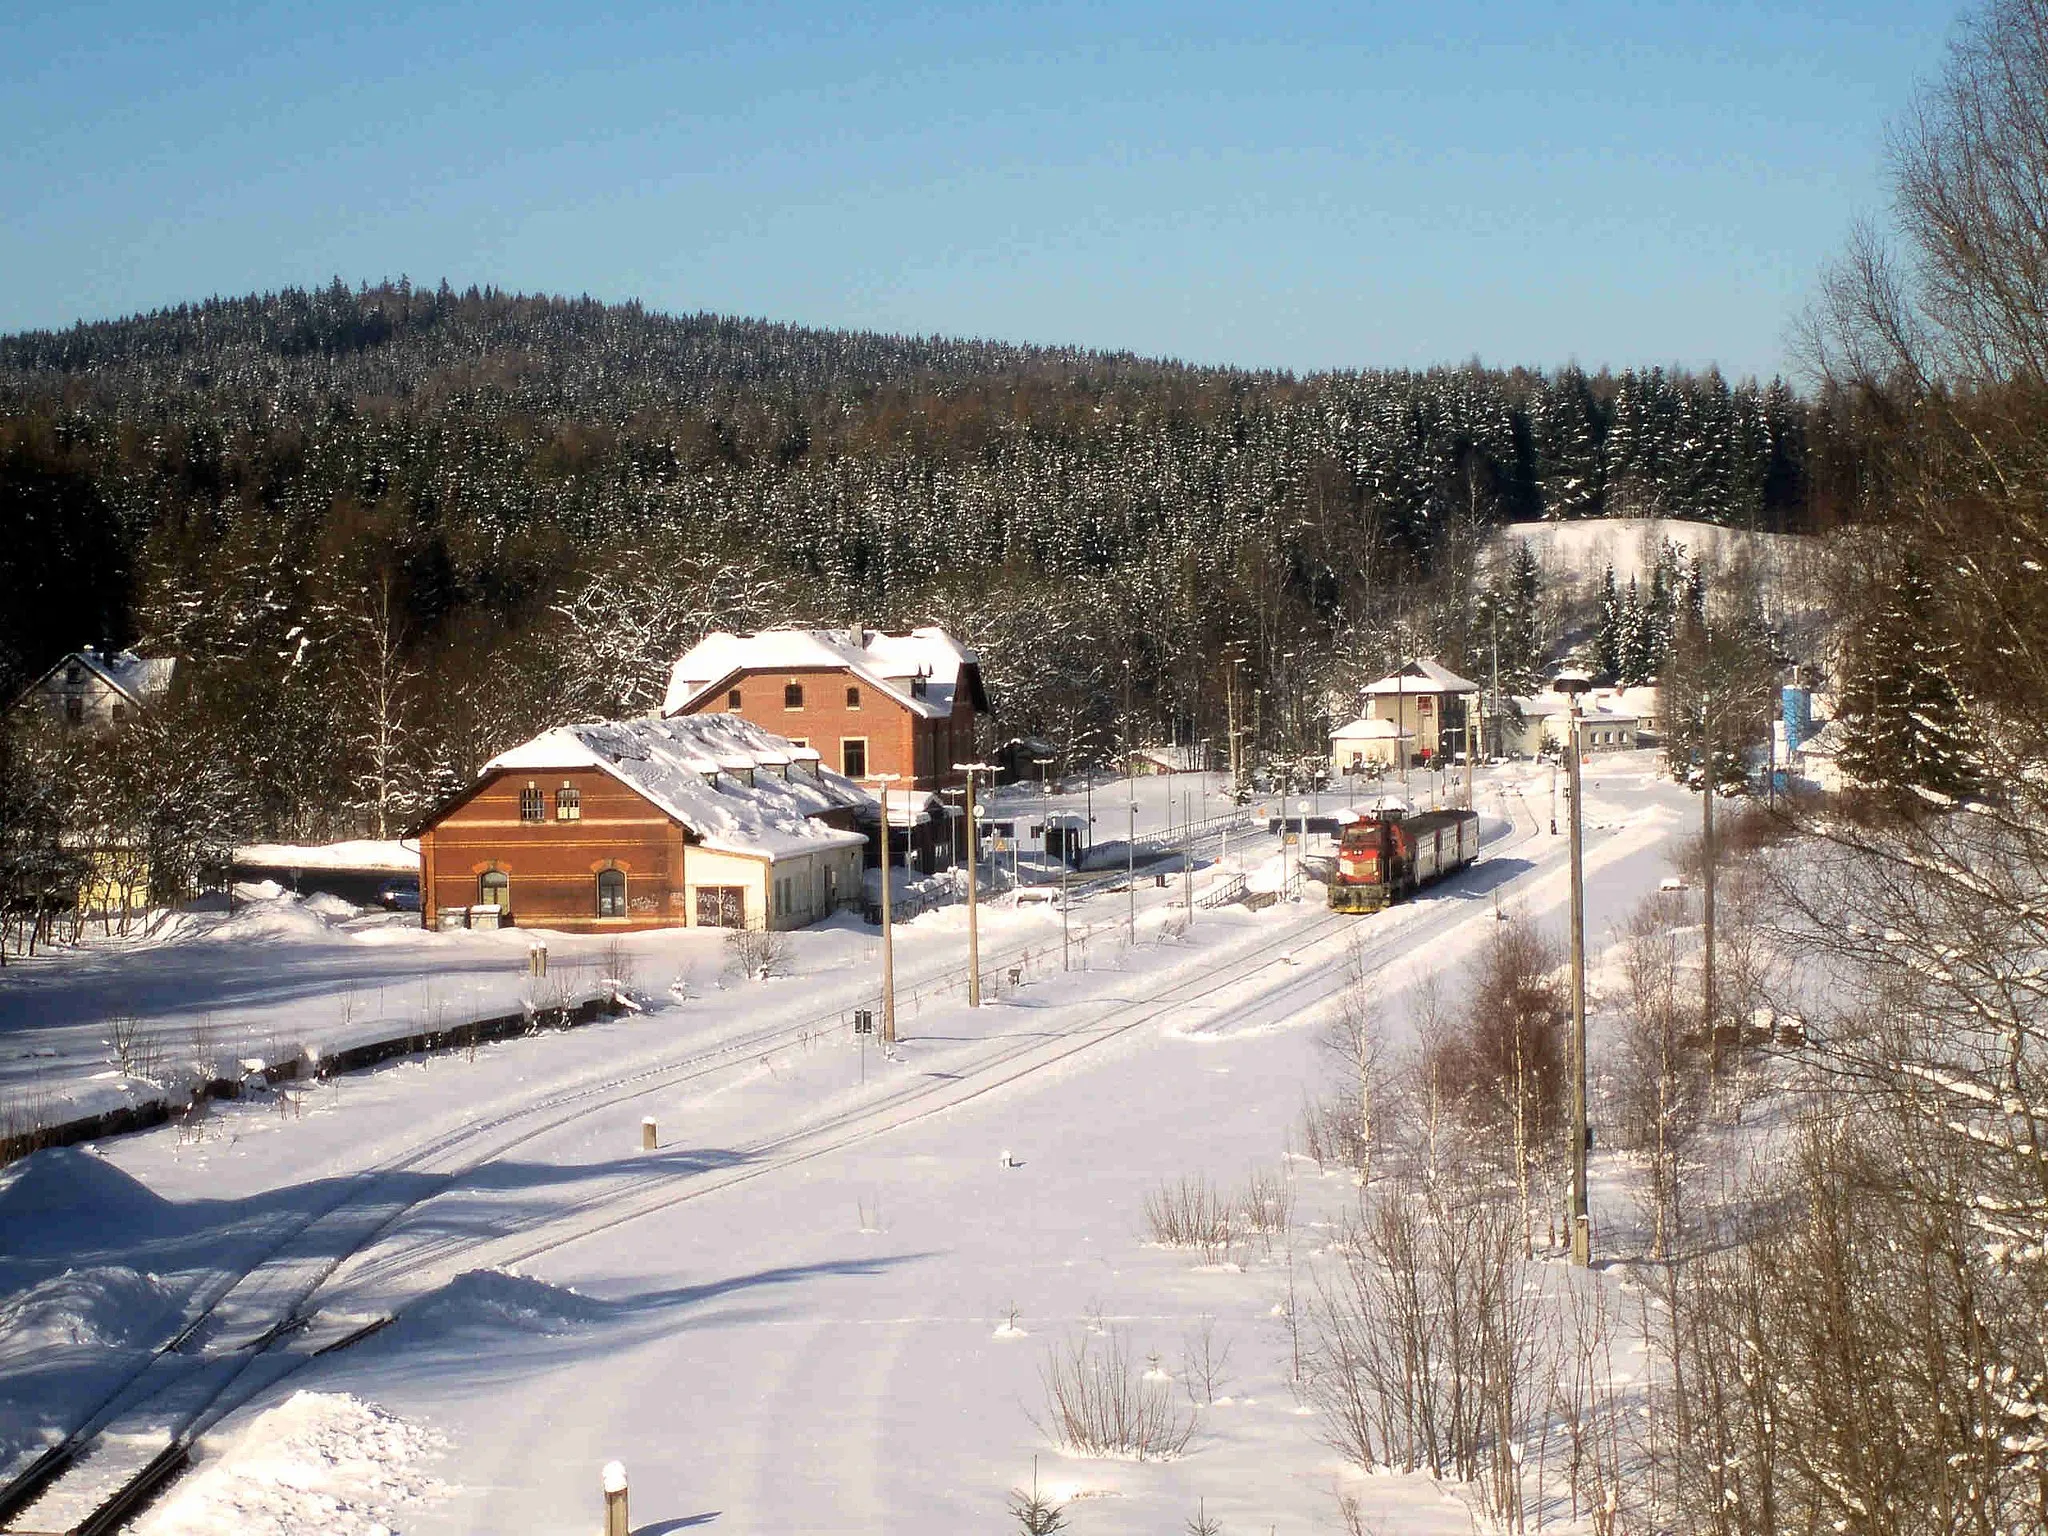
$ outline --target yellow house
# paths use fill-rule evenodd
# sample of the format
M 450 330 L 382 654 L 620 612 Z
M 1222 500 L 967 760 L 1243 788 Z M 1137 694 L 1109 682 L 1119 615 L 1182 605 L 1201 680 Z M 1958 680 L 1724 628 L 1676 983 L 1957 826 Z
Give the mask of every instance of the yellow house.
M 1363 719 L 1385 721 L 1397 729 L 1407 751 L 1419 758 L 1466 751 L 1468 731 L 1476 747 L 1480 685 L 1456 674 L 1431 658 L 1415 659 L 1365 688 L 1366 710 Z

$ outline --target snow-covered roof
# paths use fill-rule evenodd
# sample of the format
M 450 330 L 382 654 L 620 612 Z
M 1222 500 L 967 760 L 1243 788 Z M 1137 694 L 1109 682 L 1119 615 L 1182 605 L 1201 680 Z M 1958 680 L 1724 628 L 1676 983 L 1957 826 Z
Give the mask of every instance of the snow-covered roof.
M 1597 724 L 1635 723 L 1641 716 L 1627 704 L 1624 691 L 1596 691 L 1580 695 L 1581 716 L 1584 721 Z M 1516 696 L 1512 700 L 1525 720 L 1566 716 L 1571 710 L 1571 696 L 1554 691 L 1547 691 L 1536 695 Z
M 484 770 L 536 773 L 593 767 L 610 774 L 699 836 L 705 846 L 722 851 L 772 858 L 863 842 L 861 834 L 824 826 L 812 817 L 840 807 L 872 807 L 872 801 L 856 783 L 821 767 L 794 771 L 787 779 L 772 771 L 754 772 L 749 786 L 733 770 L 781 768 L 794 758 L 815 764 L 815 757 L 741 716 L 722 713 L 666 719 L 579 723 L 557 727 L 493 759 Z
M 1197 772 L 1207 768 L 1210 752 L 1205 744 L 1191 744 L 1140 747 L 1133 751 L 1134 758 L 1141 759 L 1169 772 Z
M 777 629 L 748 634 L 714 632 L 677 659 L 661 711 L 668 716 L 687 709 L 727 679 L 741 672 L 786 672 L 820 668 L 847 671 L 925 719 L 949 717 L 962 682 L 963 668 L 978 668 L 978 658 L 939 627 L 927 625 L 900 636 L 864 629 Z M 978 673 L 969 686 L 973 702 L 980 703 Z M 922 678 L 922 692 L 913 686 Z
M 108 654 L 88 645 L 60 659 L 38 682 L 44 681 L 69 665 L 81 665 L 107 684 L 138 704 L 146 704 L 162 696 L 169 688 L 178 663 L 176 658 L 143 658 L 128 650 Z
M 946 812 L 943 803 L 938 794 L 890 785 L 888 792 L 888 817 L 891 828 L 909 828 L 921 825 Z M 859 812 L 863 820 L 879 823 L 881 808 L 879 791 L 865 786 L 856 786 L 865 800 Z
M 1394 720 L 1377 717 L 1365 717 L 1354 720 L 1330 733 L 1332 740 L 1368 739 L 1374 740 L 1412 737 L 1414 733 L 1403 729 Z
M 1407 663 L 1397 671 L 1369 685 L 1364 691 L 1368 695 L 1447 693 L 1467 694 L 1481 691 L 1480 685 L 1462 677 L 1430 658 L 1421 658 Z
M 385 840 L 362 839 L 315 845 L 300 845 L 259 843 L 239 846 L 234 850 L 233 862 L 242 867 L 419 873 L 421 860 L 419 850 L 395 839 Z

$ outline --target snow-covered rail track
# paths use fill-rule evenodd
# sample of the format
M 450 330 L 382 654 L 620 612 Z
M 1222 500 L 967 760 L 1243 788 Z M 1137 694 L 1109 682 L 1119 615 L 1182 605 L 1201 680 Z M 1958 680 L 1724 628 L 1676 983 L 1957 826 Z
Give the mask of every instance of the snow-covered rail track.
M 540 1230 L 397 1242 L 380 1254 L 411 1213 L 474 1169 L 591 1114 L 751 1063 L 765 1050 L 796 1041 L 844 1018 L 844 1008 L 741 1033 L 703 1051 L 570 1088 L 430 1138 L 354 1179 L 337 1200 L 307 1220 L 253 1267 L 216 1289 L 182 1330 L 60 1446 L 0 1496 L 0 1532 L 89 1536 L 109 1530 L 179 1468 L 198 1435 L 317 1356 L 379 1324 L 382 1318 L 318 1311 L 322 1291 L 403 1278 L 416 1291 L 453 1275 L 453 1268 L 516 1264 L 670 1208 L 844 1149 L 964 1105 L 1247 985 L 1262 1013 L 1309 1005 L 1336 989 L 1350 958 L 1327 941 L 1347 932 L 1362 936 L 1368 965 L 1394 956 L 1415 938 L 1413 921 L 1377 937 L 1354 916 L 1317 912 L 1287 930 L 1285 955 L 1264 950 L 1219 961 L 1141 998 L 1125 998 L 1065 1028 L 990 1038 L 991 1049 L 943 1076 L 912 1078 L 848 1108 L 743 1148 L 728 1167 L 679 1175 L 672 1169 L 622 1174 L 547 1217 Z M 1495 840 L 1494 857 L 1526 841 L 1537 831 L 1533 819 Z M 1407 909 L 1427 924 L 1440 900 Z M 1445 904 L 1445 927 L 1469 914 Z M 1462 876 L 1438 888 L 1443 898 L 1457 895 Z

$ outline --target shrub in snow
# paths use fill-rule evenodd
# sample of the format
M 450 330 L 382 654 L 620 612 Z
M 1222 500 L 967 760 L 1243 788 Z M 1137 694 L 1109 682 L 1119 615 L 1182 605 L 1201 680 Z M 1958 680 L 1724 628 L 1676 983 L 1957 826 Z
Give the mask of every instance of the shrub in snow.
M 1241 1234 L 1238 1203 L 1199 1176 L 1185 1176 L 1176 1181 L 1165 1182 L 1146 1196 L 1143 1209 L 1150 1240 L 1164 1247 L 1194 1250 L 1206 1264 L 1226 1263 Z
M 1187 1447 L 1197 1425 L 1196 1413 L 1178 1409 L 1168 1381 L 1146 1379 L 1134 1363 L 1124 1337 L 1113 1328 L 1103 1335 L 1083 1335 L 1054 1348 L 1041 1370 L 1048 1419 L 1039 1427 L 1061 1448 L 1073 1454 L 1149 1461 L 1175 1458 Z
M 787 934 L 764 929 L 747 928 L 729 931 L 725 939 L 727 973 L 743 978 L 766 980 L 773 976 L 786 974 L 791 948 Z

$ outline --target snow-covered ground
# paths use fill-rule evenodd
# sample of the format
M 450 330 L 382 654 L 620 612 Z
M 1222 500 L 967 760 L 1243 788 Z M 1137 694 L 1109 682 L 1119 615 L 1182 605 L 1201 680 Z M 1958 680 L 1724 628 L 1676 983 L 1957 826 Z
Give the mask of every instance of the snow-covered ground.
M 1605 568 L 1612 566 L 1618 584 L 1625 586 L 1632 577 L 1647 584 L 1661 547 L 1667 540 L 1712 566 L 1721 567 L 1745 557 L 1769 574 L 1806 559 L 1816 545 L 1809 536 L 1761 532 L 1677 518 L 1634 517 L 1508 523 L 1494 534 L 1495 548 L 1510 549 L 1515 542 L 1527 543 L 1543 569 L 1552 576 L 1580 586 L 1598 583 Z
M 1079 1532 L 1178 1530 L 1202 1501 L 1225 1529 L 1334 1530 L 1340 1485 L 1386 1528 L 1469 1531 L 1470 1512 L 1422 1480 L 1351 1476 L 1291 1391 L 1288 1244 L 1206 1269 L 1143 1241 L 1141 1202 L 1161 1179 L 1202 1172 L 1225 1184 L 1283 1166 L 1299 1188 L 1302 1244 L 1346 1201 L 1349 1182 L 1285 1157 L 1306 1088 L 1322 1074 L 1313 1039 L 1359 942 L 1398 1038 L 1408 986 L 1461 968 L 1492 932 L 1497 901 L 1560 930 L 1567 894 L 1564 839 L 1548 834 L 1548 770 L 1511 769 L 1482 782 L 1479 803 L 1502 829 L 1481 866 L 1412 903 L 1366 919 L 1335 917 L 1314 902 L 1202 913 L 1180 934 L 1176 887 L 1142 887 L 1136 946 L 1121 943 L 1126 897 L 1100 896 L 1069 915 L 1093 936 L 1061 970 L 1059 912 L 984 907 L 983 956 L 1033 947 L 1021 978 L 977 1013 L 946 992 L 906 1006 L 893 1060 L 849 1034 L 833 1011 L 872 987 L 874 937 L 856 924 L 804 934 L 791 979 L 717 986 L 717 935 L 661 934 L 634 941 L 649 1015 L 387 1068 L 277 1104 L 222 1104 L 198 1138 L 170 1130 L 40 1154 L 0 1174 L 0 1431 L 11 1459 L 83 1416 L 190 1317 L 206 1316 L 187 1348 L 156 1365 L 173 1398 L 212 1369 L 236 1371 L 204 1465 L 152 1514 L 145 1530 L 589 1531 L 599 1524 L 598 1468 L 626 1462 L 636 1531 L 1000 1530 L 1007 1491 L 1038 1474 Z M 516 999 L 524 935 L 429 935 L 350 920 L 314 932 L 295 914 L 287 935 L 199 938 L 62 959 L 0 999 L 4 1034 L 79 1041 L 106 1000 L 146 989 L 154 959 L 188 967 L 159 994 L 158 1018 L 181 1018 L 212 955 L 255 1012 L 334 1009 L 334 987 L 492 979 Z M 1184 1393 L 1203 1337 L 1230 1358 L 1184 1457 L 1144 1463 L 1063 1458 L 1046 1441 L 1041 1370 L 1053 1345 L 1113 1334 Z M 1588 778 L 1588 934 L 1599 944 L 1659 880 L 1698 806 L 1638 754 L 1601 760 Z M 897 955 L 905 979 L 960 965 L 966 914 L 949 907 L 905 927 Z M 251 1353 L 262 1326 L 296 1310 L 308 1326 Z M 1270 835 L 1235 850 L 1257 872 L 1278 862 Z M 396 1324 L 332 1354 L 314 1352 L 385 1316 Z M 57 1020 L 29 1026 L 15 1009 L 30 995 Z M 688 999 L 667 995 L 676 972 L 697 977 Z M 655 1119 L 660 1146 L 640 1150 L 642 1116 Z

